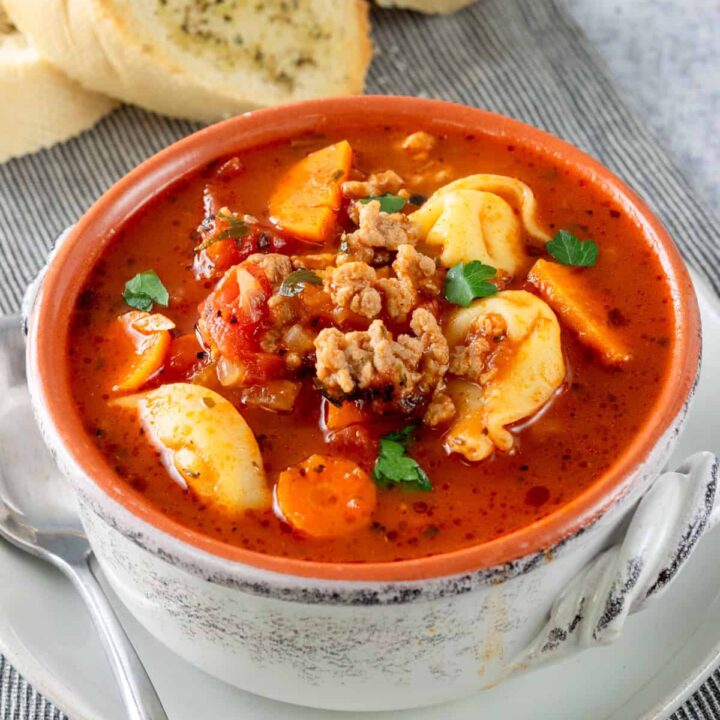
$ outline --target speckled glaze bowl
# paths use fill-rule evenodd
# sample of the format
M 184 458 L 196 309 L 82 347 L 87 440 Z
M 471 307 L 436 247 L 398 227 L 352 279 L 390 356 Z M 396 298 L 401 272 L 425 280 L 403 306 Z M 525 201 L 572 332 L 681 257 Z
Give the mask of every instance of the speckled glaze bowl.
M 154 156 L 116 184 L 63 237 L 27 299 L 29 384 L 37 417 L 48 445 L 79 498 L 83 523 L 104 572 L 126 606 L 162 642 L 209 673 L 251 692 L 298 704 L 346 710 L 398 709 L 435 703 L 493 685 L 510 673 L 618 635 L 626 614 L 659 592 L 673 577 L 714 515 L 716 461 L 710 454 L 697 455 L 676 472 L 659 476 L 681 427 L 698 372 L 700 341 L 698 309 L 687 271 L 671 239 L 641 200 L 611 173 L 579 150 L 537 129 L 485 111 L 437 101 L 397 97 L 361 97 L 312 101 L 250 113 L 202 130 Z M 358 122 L 411 122 L 421 117 L 437 129 L 489 133 L 552 158 L 597 187 L 638 224 L 667 271 L 678 320 L 672 367 L 652 414 L 613 465 L 596 483 L 568 504 L 535 523 L 486 544 L 434 557 L 388 564 L 324 564 L 274 557 L 230 546 L 178 524 L 127 490 L 85 433 L 69 387 L 66 350 L 68 320 L 83 280 L 122 221 L 179 177 L 225 153 L 299 133 Z M 609 543 L 634 514 L 629 530 L 616 546 Z

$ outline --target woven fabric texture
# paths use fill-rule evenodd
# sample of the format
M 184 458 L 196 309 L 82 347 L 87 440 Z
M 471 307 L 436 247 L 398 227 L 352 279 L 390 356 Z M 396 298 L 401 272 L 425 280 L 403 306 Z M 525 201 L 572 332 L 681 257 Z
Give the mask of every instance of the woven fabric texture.
M 598 56 L 560 0 L 485 0 L 448 17 L 429 17 L 402 11 L 373 11 L 375 54 L 369 75 L 367 92 L 436 97 L 494 110 L 517 118 L 567 139 L 611 168 L 649 202 L 671 232 L 689 264 L 720 293 L 720 247 L 717 223 L 699 203 L 682 175 L 642 122 L 629 111 Z M 0 165 L 0 313 L 17 312 L 24 288 L 43 263 L 55 237 L 82 214 L 103 191 L 142 160 L 199 127 L 191 123 L 157 116 L 127 106 L 112 113 L 88 133 L 51 149 Z M 39 695 L 0 656 L 0 720 L 61 720 L 65 717 Z M 711 720 L 720 718 L 720 673 L 714 674 L 674 716 L 672 720 Z

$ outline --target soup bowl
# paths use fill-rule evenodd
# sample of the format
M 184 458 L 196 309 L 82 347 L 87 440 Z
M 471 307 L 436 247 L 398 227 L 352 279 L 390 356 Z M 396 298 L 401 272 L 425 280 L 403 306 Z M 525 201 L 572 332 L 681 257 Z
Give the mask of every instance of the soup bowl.
M 36 416 L 46 442 L 78 498 L 83 523 L 102 570 L 122 601 L 147 629 L 175 652 L 209 673 L 243 689 L 275 699 L 322 708 L 350 710 L 400 709 L 440 702 L 492 686 L 510 674 L 594 644 L 610 642 L 619 634 L 626 616 L 662 591 L 675 576 L 700 536 L 714 521 L 716 460 L 710 453 L 697 454 L 671 473 L 663 470 L 684 420 L 698 373 L 700 350 L 700 319 L 689 275 L 670 237 L 642 201 L 616 177 L 586 154 L 547 133 L 490 112 L 432 100 L 397 97 L 360 97 L 311 101 L 246 114 L 204 129 L 152 157 L 112 187 L 63 237 L 27 297 L 29 383 Z M 274 557 L 227 544 L 177 523 L 128 489 L 86 434 L 73 400 L 69 381 L 67 345 L 69 319 L 82 284 L 116 229 L 128 216 L 183 176 L 222 155 L 288 137 L 354 123 L 414 122 L 438 131 L 486 133 L 542 155 L 597 188 L 632 219 L 662 263 L 670 287 L 676 320 L 671 366 L 651 413 L 605 473 L 577 497 L 534 523 L 480 545 L 425 558 L 389 563 L 329 563 Z

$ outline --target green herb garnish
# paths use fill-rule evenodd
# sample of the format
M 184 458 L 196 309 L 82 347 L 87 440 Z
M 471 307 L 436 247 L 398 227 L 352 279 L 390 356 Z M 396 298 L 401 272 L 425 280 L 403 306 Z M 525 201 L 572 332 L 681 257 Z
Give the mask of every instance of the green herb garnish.
M 195 253 L 200 253 L 221 240 L 222 239 L 216 236 L 211 236 L 195 247 L 194 250 Z
M 469 305 L 474 298 L 485 297 L 496 294 L 498 290 L 496 285 L 486 281 L 496 276 L 496 269 L 479 261 L 475 260 L 466 264 L 461 262 L 456 264 L 448 271 L 445 282 L 444 293 L 445 298 L 451 303 L 465 307 Z
M 393 213 L 398 212 L 403 209 L 407 201 L 402 197 L 388 193 L 386 193 L 380 196 L 373 196 L 359 200 L 359 203 L 366 204 L 372 201 L 379 201 L 381 211 L 388 213 Z
M 217 218 L 226 221 L 229 226 L 213 236 L 213 240 L 236 239 L 241 239 L 250 233 L 250 228 L 243 218 L 233 214 L 227 213 L 218 213 Z
M 598 244 L 591 240 L 582 241 L 570 232 L 566 230 L 559 230 L 551 240 L 547 243 L 546 248 L 550 255 L 561 264 L 570 266 L 585 267 L 595 266 L 599 251 Z
M 418 427 L 415 425 L 409 425 L 399 431 L 390 433 L 381 437 L 379 454 L 374 467 L 372 475 L 375 482 L 380 488 L 386 488 L 392 485 L 401 485 L 409 489 L 424 491 L 430 491 L 432 487 L 429 477 L 416 461 L 411 457 L 407 455 L 407 449 L 413 438 L 413 434 Z
M 290 297 L 300 294 L 306 284 L 318 285 L 322 285 L 322 280 L 317 274 L 310 270 L 306 269 L 298 269 L 289 274 L 283 281 L 279 289 L 279 294 L 283 296 Z
M 251 229 L 243 218 L 229 213 L 218 212 L 216 218 L 228 222 L 228 226 L 219 232 L 214 234 L 207 238 L 195 248 L 194 252 L 198 253 L 205 250 L 217 242 L 230 239 L 239 240 L 251 233 Z
M 150 269 L 137 274 L 124 285 L 123 297 L 126 303 L 131 307 L 148 312 L 152 310 L 154 303 L 166 307 L 168 306 L 169 298 L 168 292 L 157 274 L 154 270 Z

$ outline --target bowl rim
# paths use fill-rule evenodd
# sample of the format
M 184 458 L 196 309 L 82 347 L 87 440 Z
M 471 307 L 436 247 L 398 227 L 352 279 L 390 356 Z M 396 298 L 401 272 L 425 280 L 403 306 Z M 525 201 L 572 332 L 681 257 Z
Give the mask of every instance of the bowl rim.
M 592 157 L 553 135 L 519 121 L 485 110 L 442 101 L 400 96 L 360 96 L 309 100 L 250 112 L 201 129 L 149 158 L 113 185 L 79 220 L 50 259 L 30 317 L 30 343 L 35 356 L 36 383 L 43 413 L 76 466 L 100 493 L 123 506 L 133 517 L 179 542 L 233 563 L 288 576 L 326 580 L 385 582 L 424 580 L 489 569 L 554 547 L 596 520 L 628 492 L 634 474 L 685 408 L 697 375 L 701 342 L 698 305 L 687 269 L 667 231 L 635 192 Z M 618 204 L 642 230 L 661 262 L 671 286 L 676 321 L 670 368 L 656 402 L 639 431 L 603 475 L 579 495 L 542 519 L 488 542 L 428 557 L 385 563 L 333 563 L 285 558 L 233 546 L 179 524 L 127 487 L 123 479 L 113 471 L 85 430 L 71 393 L 66 348 L 68 320 L 83 281 L 115 231 L 126 218 L 184 176 L 189 175 L 212 160 L 237 150 L 323 128 L 363 126 L 370 122 L 383 124 L 413 123 L 424 128 L 491 135 L 528 148 L 572 169 Z

